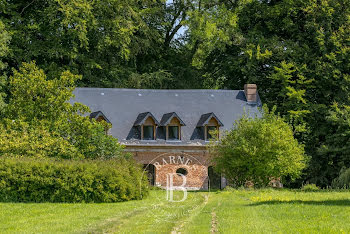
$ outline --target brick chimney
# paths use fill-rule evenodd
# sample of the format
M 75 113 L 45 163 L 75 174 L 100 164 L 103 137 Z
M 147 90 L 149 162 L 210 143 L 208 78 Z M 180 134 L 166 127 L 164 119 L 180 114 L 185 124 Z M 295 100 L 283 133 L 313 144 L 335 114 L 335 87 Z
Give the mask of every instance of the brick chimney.
M 257 85 L 255 84 L 245 84 L 244 86 L 244 90 L 246 98 L 248 103 L 253 104 L 255 104 L 257 101 Z

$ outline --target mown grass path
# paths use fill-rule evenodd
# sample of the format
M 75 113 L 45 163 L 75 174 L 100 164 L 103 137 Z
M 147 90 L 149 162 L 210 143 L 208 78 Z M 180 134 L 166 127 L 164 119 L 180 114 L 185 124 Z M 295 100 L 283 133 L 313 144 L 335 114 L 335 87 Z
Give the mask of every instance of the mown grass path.
M 278 191 L 270 190 L 245 191 L 239 190 L 216 192 L 197 192 L 189 193 L 188 199 L 180 203 L 166 202 L 164 191 L 152 191 L 150 196 L 144 200 L 110 204 L 52 204 L 46 203 L 42 204 L 0 203 L 0 233 L 263 233 L 350 233 L 350 192 L 343 191 L 339 192 L 332 191 L 307 192 L 283 190 Z M 179 198 L 183 194 L 177 194 Z

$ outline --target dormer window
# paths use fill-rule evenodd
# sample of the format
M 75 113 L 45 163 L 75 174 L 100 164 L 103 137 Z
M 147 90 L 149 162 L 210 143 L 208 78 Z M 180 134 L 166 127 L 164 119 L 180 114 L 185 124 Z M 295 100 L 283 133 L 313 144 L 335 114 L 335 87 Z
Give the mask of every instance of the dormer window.
M 144 126 L 143 124 L 142 127 L 142 140 L 155 140 L 156 125 L 152 118 L 150 116 L 145 122 Z
M 154 140 L 155 138 L 154 134 L 155 130 L 154 131 L 155 127 L 153 126 L 143 126 L 143 140 Z
M 181 127 L 184 126 L 185 126 L 185 124 L 181 119 L 175 112 L 171 112 L 171 113 L 164 114 L 161 121 L 161 126 L 165 127 L 166 135 L 165 133 L 166 139 L 166 140 L 173 141 L 177 141 L 181 140 Z
M 167 126 L 168 132 L 167 139 L 170 140 L 180 140 L 181 138 L 180 130 L 180 126 Z
M 156 138 L 156 129 L 159 124 L 157 120 L 155 118 L 150 112 L 147 112 L 139 114 L 134 124 L 134 126 L 140 127 L 141 133 L 141 137 L 140 135 L 141 140 L 155 140 Z
M 219 129 L 222 125 L 223 126 L 222 122 L 218 119 L 214 113 L 208 113 L 202 115 L 196 127 L 203 128 L 204 132 L 204 140 L 207 141 L 211 140 L 212 139 L 219 139 Z M 217 136 L 213 135 L 213 132 L 216 132 Z
M 109 126 L 107 125 L 112 123 L 108 120 L 108 119 L 103 113 L 102 111 L 95 111 L 97 112 L 92 112 L 90 115 L 90 119 L 94 119 L 98 122 L 102 122 L 103 121 L 108 124 L 105 124 L 105 132 L 107 136 L 109 133 L 110 128 L 110 124 Z

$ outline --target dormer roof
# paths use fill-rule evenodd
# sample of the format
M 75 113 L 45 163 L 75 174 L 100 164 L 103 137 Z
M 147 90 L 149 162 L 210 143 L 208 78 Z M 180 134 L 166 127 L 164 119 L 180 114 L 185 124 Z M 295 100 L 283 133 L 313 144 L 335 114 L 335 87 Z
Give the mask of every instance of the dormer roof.
M 152 118 L 156 125 L 159 125 L 159 123 L 155 117 L 153 116 L 151 112 L 146 112 L 142 113 L 138 114 L 138 115 L 135 122 L 134 121 L 134 126 L 138 126 L 143 125 L 146 120 L 150 117 Z
M 97 112 L 92 112 L 90 115 L 90 119 L 94 118 L 96 120 L 100 117 L 102 116 L 107 123 L 111 123 L 108 119 L 103 113 L 102 111 L 95 111 Z
M 201 127 L 207 125 L 209 121 L 213 118 L 217 121 L 219 126 L 224 126 L 223 124 L 213 112 L 205 114 L 203 114 L 200 118 L 197 124 L 197 127 Z
M 160 122 L 160 125 L 163 126 L 167 126 L 173 118 L 177 118 L 182 126 L 186 126 L 186 125 L 176 113 L 177 112 L 170 112 L 172 113 L 168 113 L 164 114 Z

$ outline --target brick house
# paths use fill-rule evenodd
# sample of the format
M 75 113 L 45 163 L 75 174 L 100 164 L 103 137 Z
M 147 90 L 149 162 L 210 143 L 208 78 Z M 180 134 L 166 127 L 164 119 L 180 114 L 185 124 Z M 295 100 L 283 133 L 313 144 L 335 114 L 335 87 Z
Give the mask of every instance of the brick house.
M 214 173 L 206 146 L 209 142 L 215 129 L 220 139 L 224 131 L 230 129 L 235 121 L 241 117 L 243 113 L 254 114 L 258 112 L 258 108 L 261 104 L 257 91 L 257 86 L 253 84 L 244 85 L 244 90 L 151 90 L 104 88 L 78 88 L 74 91 L 75 97 L 73 101 L 82 103 L 90 107 L 92 111 L 90 117 L 100 121 L 104 120 L 112 124 L 112 128 L 107 131 L 126 147 L 126 151 L 133 153 L 136 160 L 143 164 L 151 183 L 156 186 L 165 187 L 167 183 L 169 173 L 173 173 L 173 183 L 176 187 L 184 182 L 183 176 L 187 178 L 185 186 L 189 189 L 208 189 L 208 183 L 211 188 L 225 188 L 225 179 Z M 177 172 L 183 175 L 175 177 Z

